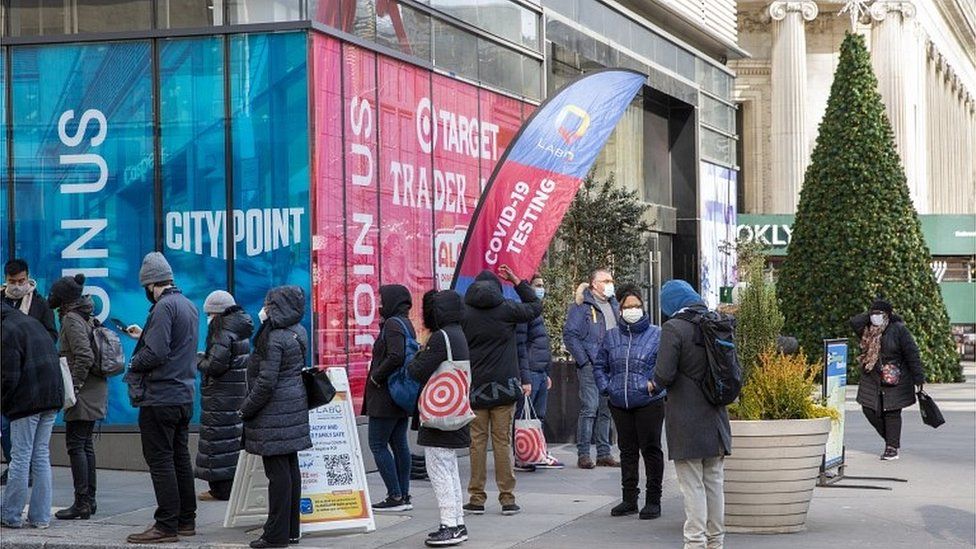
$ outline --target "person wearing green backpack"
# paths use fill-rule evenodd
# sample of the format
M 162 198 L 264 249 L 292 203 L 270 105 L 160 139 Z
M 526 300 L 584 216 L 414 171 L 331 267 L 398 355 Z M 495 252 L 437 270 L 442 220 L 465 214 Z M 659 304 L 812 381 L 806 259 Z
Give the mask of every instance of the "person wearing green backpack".
M 372 505 L 374 512 L 400 512 L 412 509 L 409 492 L 411 458 L 407 435 L 410 412 L 397 405 L 390 393 L 388 378 L 406 365 L 409 343 L 416 340 L 416 332 L 409 318 L 412 302 L 411 294 L 407 288 L 398 284 L 380 286 L 380 314 L 382 318 L 380 335 L 374 342 L 368 380 L 366 384 L 362 414 L 369 417 L 368 430 L 369 446 L 387 490 L 386 500 Z

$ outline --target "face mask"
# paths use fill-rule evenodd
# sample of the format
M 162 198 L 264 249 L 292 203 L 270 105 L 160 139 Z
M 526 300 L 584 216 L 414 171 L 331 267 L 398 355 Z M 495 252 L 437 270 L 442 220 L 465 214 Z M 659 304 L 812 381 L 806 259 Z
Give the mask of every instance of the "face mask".
M 621 315 L 624 321 L 629 324 L 633 324 L 640 320 L 644 315 L 644 311 L 640 308 L 630 308 L 622 310 Z
M 534 288 L 535 293 L 538 299 L 541 300 L 544 298 L 545 294 L 545 288 L 541 288 L 535 287 L 537 288 Z
M 207 324 L 209 325 L 216 317 L 216 315 L 214 314 L 209 314 L 211 315 L 207 315 Z
M 23 298 L 29 293 L 31 288 L 29 282 L 17 285 L 9 284 L 5 286 L 4 293 L 11 299 L 18 300 Z
M 605 298 L 609 299 L 614 297 L 615 289 L 613 283 L 607 283 L 604 288 L 603 294 Z
M 870 319 L 872 325 L 877 326 L 881 326 L 884 322 L 885 318 L 885 314 L 871 314 Z
M 263 323 L 267 321 L 268 320 L 268 316 L 265 308 L 263 306 L 262 308 L 258 314 L 259 320 Z

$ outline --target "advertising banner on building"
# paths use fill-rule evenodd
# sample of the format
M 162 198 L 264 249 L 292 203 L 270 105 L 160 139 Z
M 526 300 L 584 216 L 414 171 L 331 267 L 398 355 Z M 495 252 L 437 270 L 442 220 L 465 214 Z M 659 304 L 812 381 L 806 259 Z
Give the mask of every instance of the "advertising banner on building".
M 645 81 L 645 75 L 625 70 L 607 70 L 587 74 L 570 83 L 547 100 L 529 119 L 507 149 L 488 182 L 467 234 L 453 282 L 453 288 L 463 293 L 482 269 L 496 270 L 506 264 L 522 276 L 529 276 L 537 267 L 580 185 L 619 119 Z
M 700 293 L 709 308 L 716 308 L 720 302 L 721 288 L 735 286 L 736 280 L 734 244 L 736 240 L 736 196 L 737 173 L 733 170 L 708 163 L 701 162 L 700 204 Z

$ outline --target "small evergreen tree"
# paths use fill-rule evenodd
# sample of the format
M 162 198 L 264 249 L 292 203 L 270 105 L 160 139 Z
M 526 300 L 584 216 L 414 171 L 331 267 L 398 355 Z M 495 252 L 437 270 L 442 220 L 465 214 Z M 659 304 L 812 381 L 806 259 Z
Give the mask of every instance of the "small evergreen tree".
M 894 144 L 893 133 L 882 103 L 868 52 L 861 35 L 848 33 L 841 47 L 839 63 L 800 198 L 788 253 L 779 276 L 778 287 L 788 332 L 796 335 L 806 350 L 821 349 L 823 338 L 853 336 L 848 320 L 857 313 L 865 311 L 876 296 L 884 296 L 904 319 L 918 344 L 928 381 L 961 381 L 961 366 L 953 345 L 945 306 L 930 266 L 930 254 L 924 242 L 918 217 L 912 203 L 903 170 Z M 851 349 L 857 354 L 857 341 L 853 339 Z M 857 361 L 851 360 L 855 376 Z
M 573 302 L 576 288 L 579 284 L 588 280 L 588 276 L 594 268 L 609 267 L 618 281 L 639 282 L 639 269 L 646 254 L 645 240 L 650 227 L 643 217 L 649 206 L 641 200 L 636 191 L 624 189 L 616 184 L 612 173 L 603 181 L 596 180 L 591 172 L 584 181 L 565 216 L 547 254 L 547 261 L 542 271 L 547 287 L 543 315 L 550 334 L 554 356 L 566 356 L 562 346 L 562 333 L 568 306 Z
M 768 280 L 765 271 L 765 258 L 762 244 L 741 242 L 737 246 L 737 265 L 740 273 L 744 274 L 746 285 L 740 295 L 735 307 L 736 329 L 736 345 L 738 357 L 743 370 L 743 379 L 748 380 L 752 371 L 761 366 L 760 361 L 762 355 L 775 349 L 777 339 L 783 329 L 784 319 L 777 302 L 776 288 L 772 281 Z

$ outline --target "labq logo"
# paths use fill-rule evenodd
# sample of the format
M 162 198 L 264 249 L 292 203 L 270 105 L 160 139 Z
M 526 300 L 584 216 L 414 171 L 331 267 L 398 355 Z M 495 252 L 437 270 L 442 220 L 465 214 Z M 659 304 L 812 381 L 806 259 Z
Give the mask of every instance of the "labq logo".
M 559 133 L 567 145 L 571 145 L 576 141 L 583 137 L 589 128 L 591 120 L 589 114 L 583 109 L 575 105 L 569 104 L 564 107 L 556 118 L 555 124 Z

